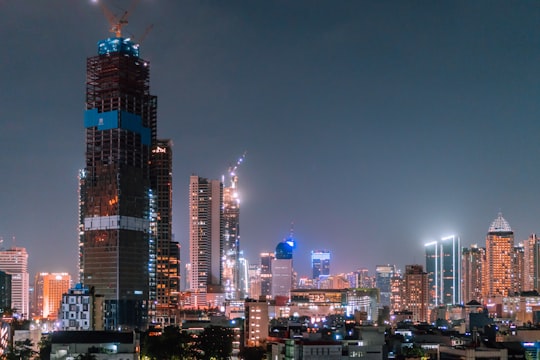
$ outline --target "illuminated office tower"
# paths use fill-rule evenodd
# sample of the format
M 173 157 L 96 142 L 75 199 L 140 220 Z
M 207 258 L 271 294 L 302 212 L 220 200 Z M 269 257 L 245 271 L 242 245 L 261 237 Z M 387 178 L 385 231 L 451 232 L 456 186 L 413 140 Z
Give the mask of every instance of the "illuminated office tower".
M 227 299 L 244 299 L 247 294 L 244 287 L 241 283 L 240 244 L 240 203 L 238 189 L 238 177 L 236 171 L 245 158 L 245 153 L 237 162 L 235 166 L 231 166 L 228 170 L 228 176 L 230 181 L 230 185 L 223 188 L 223 217 L 224 225 L 223 264 L 222 285 Z
M 480 248 L 476 245 L 471 245 L 471 248 L 464 248 L 462 252 L 462 262 L 463 286 L 462 290 L 463 302 L 466 304 L 473 300 L 481 303 L 483 302 L 482 295 L 482 281 L 483 267 L 485 260 L 485 248 Z
M 261 287 L 261 291 L 260 296 L 271 297 L 272 293 L 272 263 L 275 258 L 275 253 L 260 253 L 260 267 Z
M 214 303 L 223 291 L 221 282 L 222 278 L 222 259 L 224 238 L 223 209 L 223 184 L 218 180 L 210 180 L 194 175 L 190 177 L 189 194 L 189 225 L 191 276 L 190 285 L 191 289 L 191 307 L 203 307 L 219 305 Z
M 460 238 L 453 235 L 440 239 L 442 240 L 425 244 L 426 256 L 426 270 L 428 278 L 429 296 L 429 304 L 436 306 L 443 304 L 461 304 L 461 251 Z
M 35 278 L 34 293 L 36 305 L 37 315 L 44 319 L 57 320 L 63 293 L 66 293 L 71 286 L 71 276 L 67 273 L 38 273 Z
M 436 241 L 425 244 L 426 260 L 426 270 L 428 281 L 429 303 L 434 306 L 438 306 L 440 302 L 440 289 L 441 284 L 440 279 L 440 259 L 440 247 L 438 242 Z
M 151 187 L 153 191 L 155 216 L 154 229 L 156 245 L 156 256 L 154 260 L 156 265 L 155 286 L 150 289 L 156 288 L 155 298 L 156 300 L 154 321 L 165 326 L 176 323 L 175 313 L 178 308 L 180 287 L 180 244 L 173 240 L 172 223 L 172 142 L 168 140 L 157 140 L 152 149 L 150 169 Z
M 94 288 L 96 294 L 103 295 L 105 310 L 105 328 L 109 330 L 146 328 L 148 323 L 148 310 L 155 300 L 155 233 L 151 223 L 155 223 L 155 210 L 151 206 L 155 199 L 151 189 L 150 173 L 151 151 L 156 142 L 157 124 L 157 98 L 150 93 L 150 64 L 140 57 L 138 45 L 118 34 L 114 37 L 98 42 L 97 55 L 87 59 L 86 88 L 86 111 L 84 117 L 86 136 L 86 159 L 85 166 L 80 175 L 80 219 L 81 223 L 80 252 L 80 277 L 85 287 Z
M 329 250 L 316 250 L 311 252 L 312 277 L 312 279 L 318 279 L 322 276 L 330 276 L 330 259 L 331 255 Z
M 380 303 L 381 307 L 386 306 L 390 307 L 391 303 L 391 279 L 396 271 L 394 265 L 376 265 L 376 274 L 375 283 L 380 292 Z
M 429 299 L 428 290 L 428 284 L 427 273 L 423 271 L 422 265 L 406 265 L 404 277 L 404 295 L 403 302 L 405 309 L 412 312 L 412 322 L 426 322 L 428 319 L 428 303 Z
M 502 297 L 506 296 L 512 291 L 513 287 L 512 280 L 514 240 L 514 234 L 509 224 L 503 217 L 500 212 L 497 217 L 490 225 L 486 238 L 486 258 L 483 276 L 483 295 L 484 301 L 498 297 Z
M 25 248 L 19 247 L 12 247 L 8 249 L 0 250 L 0 270 L 12 276 L 11 277 L 11 301 L 12 307 L 16 312 L 16 316 L 27 319 L 29 318 L 29 285 L 28 262 L 28 255 Z

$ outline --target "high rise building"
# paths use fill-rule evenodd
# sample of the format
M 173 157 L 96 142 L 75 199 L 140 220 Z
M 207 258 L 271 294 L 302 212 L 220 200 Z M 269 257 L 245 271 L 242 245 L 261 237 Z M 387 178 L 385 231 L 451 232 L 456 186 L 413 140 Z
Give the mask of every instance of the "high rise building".
M 375 280 L 376 286 L 380 291 L 380 302 L 381 308 L 385 306 L 390 307 L 391 303 L 391 279 L 396 271 L 395 265 L 376 265 L 376 275 Z
M 512 267 L 511 282 L 512 286 L 511 287 L 510 294 L 520 293 L 523 289 L 523 286 L 525 274 L 525 262 L 524 245 L 521 243 L 513 247 L 512 258 Z
M 426 322 L 428 319 L 428 303 L 429 299 L 428 292 L 428 284 L 427 273 L 423 271 L 422 265 L 406 265 L 404 277 L 404 289 L 405 287 L 403 302 L 406 309 L 412 312 L 412 322 Z
M 514 234 L 508 222 L 503 217 L 500 212 L 497 217 L 491 224 L 488 231 L 486 239 L 486 249 L 485 256 L 486 258 L 483 275 L 483 295 L 484 301 L 495 298 L 507 296 L 512 290 L 513 286 L 512 282 L 513 276 L 512 272 L 513 266 Z
M 485 248 L 480 248 L 476 245 L 471 245 L 471 248 L 464 248 L 462 252 L 462 262 L 463 286 L 462 290 L 463 302 L 466 304 L 473 300 L 482 303 L 482 290 L 483 286 L 482 283 L 483 265 L 485 261 Z
M 189 200 L 189 211 L 190 227 L 189 231 L 190 245 L 190 257 L 191 269 L 190 274 L 191 306 L 196 307 L 216 306 L 214 298 L 223 293 L 222 284 L 222 261 L 224 238 L 223 205 L 223 184 L 218 180 L 210 180 L 194 175 L 190 177 Z
M 523 288 L 524 291 L 528 291 L 532 290 L 539 289 L 540 269 L 540 241 L 536 234 L 531 234 L 528 239 L 524 241 L 524 265 Z
M 330 276 L 330 259 L 331 255 L 330 251 L 326 250 L 316 250 L 311 252 L 312 279 L 319 279 L 320 276 Z
M 260 267 L 261 287 L 261 291 L 260 295 L 269 298 L 272 294 L 272 264 L 275 257 L 275 253 L 260 253 Z
M 67 273 L 48 273 L 42 272 L 35 275 L 34 290 L 34 303 L 37 316 L 44 319 L 55 320 L 57 319 L 63 294 L 67 292 L 71 286 L 71 276 Z
M 156 271 L 155 210 L 152 206 L 155 199 L 151 189 L 150 173 L 151 151 L 156 144 L 157 122 L 157 98 L 150 93 L 150 64 L 140 57 L 138 45 L 118 35 L 98 42 L 98 54 L 87 59 L 86 90 L 86 110 L 84 118 L 86 133 L 86 161 L 84 170 L 80 173 L 80 232 L 80 274 L 82 283 L 104 297 L 105 317 L 105 328 L 111 330 L 141 328 L 146 328 L 150 309 L 155 300 Z
M 390 278 L 391 294 L 390 296 L 391 300 L 390 309 L 391 313 L 395 313 L 400 311 L 404 309 L 405 288 L 404 283 L 404 278 L 400 272 L 395 272 L 391 279 Z
M 238 190 L 238 177 L 236 170 L 245 158 L 245 153 L 237 162 L 235 166 L 231 166 L 228 170 L 228 174 L 230 182 L 229 186 L 224 187 L 223 192 L 223 219 L 224 223 L 223 266 L 222 283 L 225 293 L 226 298 L 231 299 L 244 299 L 247 294 L 244 287 L 241 283 L 240 244 L 240 204 Z
M 279 297 L 290 298 L 290 293 L 293 283 L 293 251 L 295 247 L 295 241 L 292 235 L 278 244 L 275 251 L 275 259 L 273 259 L 271 268 L 272 274 L 272 292 L 271 294 L 273 298 Z
M 29 319 L 29 285 L 28 262 L 28 255 L 25 248 L 19 247 L 12 247 L 8 249 L 0 250 L 0 270 L 12 276 L 11 277 L 11 305 L 17 317 Z
M 431 242 L 425 245 L 426 255 L 426 270 L 428 277 L 429 299 L 431 305 L 436 306 L 443 304 L 461 304 L 461 246 L 459 237 L 452 235 L 441 239 L 440 241 Z
M 440 277 L 440 247 L 438 241 L 434 241 L 425 244 L 426 262 L 426 271 L 428 279 L 428 284 L 429 302 L 431 305 L 438 306 L 440 302 L 440 291 L 439 287 L 441 286 Z
M 168 140 L 157 140 L 152 149 L 150 171 L 151 187 L 153 192 L 155 219 L 156 263 L 156 276 L 155 297 L 156 301 L 155 316 L 156 322 L 165 326 L 176 323 L 176 313 L 179 304 L 180 284 L 180 244 L 173 240 L 172 227 L 172 142 Z

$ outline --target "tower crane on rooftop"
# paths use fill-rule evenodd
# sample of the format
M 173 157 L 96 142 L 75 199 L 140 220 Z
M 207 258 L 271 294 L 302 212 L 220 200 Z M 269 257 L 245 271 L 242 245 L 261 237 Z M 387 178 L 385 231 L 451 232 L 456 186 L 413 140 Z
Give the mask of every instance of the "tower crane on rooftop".
M 240 165 L 241 165 L 245 158 L 247 153 L 247 151 L 245 151 L 242 156 L 238 159 L 235 165 L 233 165 L 229 166 L 228 170 L 228 174 L 230 178 L 232 188 L 236 188 L 237 180 L 236 171 Z
M 128 19 L 138 2 L 138 0 L 133 0 L 129 9 L 125 11 L 120 17 L 114 14 L 106 5 L 103 0 L 93 0 L 93 2 L 98 4 L 101 8 L 110 25 L 110 32 L 114 34 L 118 38 L 122 37 L 122 28 L 128 24 Z

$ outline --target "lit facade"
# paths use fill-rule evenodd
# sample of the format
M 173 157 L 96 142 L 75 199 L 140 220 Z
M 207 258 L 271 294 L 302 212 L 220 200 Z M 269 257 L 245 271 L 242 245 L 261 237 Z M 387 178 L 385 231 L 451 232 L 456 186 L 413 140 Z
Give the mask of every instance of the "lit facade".
M 506 296 L 512 291 L 513 287 L 512 281 L 513 277 L 513 266 L 514 234 L 509 224 L 503 217 L 500 212 L 497 218 L 493 221 L 489 229 L 486 239 L 486 258 L 483 276 L 483 295 L 484 301 L 498 297 Z
M 97 296 L 90 290 L 82 286 L 82 284 L 76 284 L 75 287 L 69 289 L 61 296 L 60 313 L 60 323 L 61 330 L 77 331 L 96 330 L 104 330 L 103 296 Z
M 539 239 L 536 234 L 532 234 L 523 242 L 524 248 L 524 260 L 523 289 L 524 291 L 528 291 L 536 289 L 539 289 L 540 269 L 540 243 Z
M 403 301 L 405 309 L 412 312 L 412 322 L 428 322 L 428 308 L 429 304 L 428 283 L 427 273 L 423 269 L 422 265 L 407 265 L 405 270 L 404 279 L 404 297 Z
M 28 255 L 25 248 L 19 247 L 14 247 L 0 251 L 0 270 L 12 276 L 11 277 L 11 304 L 17 315 L 22 318 L 29 318 L 29 285 L 28 262 Z
M 390 299 L 391 297 L 391 279 L 394 274 L 396 270 L 394 265 L 377 265 L 376 270 L 375 281 L 376 287 L 380 289 L 380 305 L 390 307 L 391 303 Z
M 326 250 L 316 250 L 311 252 L 311 258 L 312 278 L 317 279 L 323 276 L 330 276 L 330 261 L 331 255 L 330 251 Z
M 274 299 L 277 296 L 289 299 L 293 283 L 293 250 L 295 246 L 295 242 L 291 235 L 289 238 L 280 243 L 276 246 L 275 257 L 272 262 L 271 268 L 272 280 L 272 289 L 271 294 Z
M 36 306 L 37 316 L 46 319 L 53 320 L 57 320 L 63 293 L 66 293 L 71 286 L 71 276 L 67 273 L 40 273 L 35 276 L 34 291 L 34 299 Z
M 260 296 L 271 297 L 272 293 L 272 263 L 275 258 L 275 253 L 260 253 L 260 269 L 261 287 L 261 291 Z
M 434 306 L 458 304 L 462 303 L 461 290 L 462 290 L 461 283 L 461 245 L 459 237 L 453 235 L 440 239 L 442 240 L 425 244 L 426 256 L 426 271 L 428 275 L 430 304 Z
M 223 184 L 217 180 L 210 180 L 194 175 L 190 177 L 189 200 L 189 212 L 190 226 L 189 230 L 190 244 L 190 260 L 191 268 L 190 275 L 191 307 L 204 307 L 209 306 L 210 298 L 215 299 L 220 298 L 214 295 L 208 296 L 209 293 L 223 293 L 222 284 L 222 258 L 224 242 L 223 203 Z
M 103 295 L 105 306 L 105 327 L 110 330 L 146 328 L 155 298 L 155 230 L 150 223 L 155 223 L 150 176 L 151 150 L 156 143 L 157 123 L 157 98 L 149 93 L 150 66 L 148 62 L 140 58 L 138 45 L 125 38 L 115 37 L 98 42 L 98 55 L 87 59 L 85 128 L 86 134 L 86 165 L 80 176 L 80 270 L 81 280 L 85 287 L 94 288 L 96 293 Z
M 224 230 L 223 261 L 222 270 L 223 268 L 222 283 L 227 299 L 237 299 L 241 298 L 245 295 L 240 286 L 240 271 L 239 267 L 240 253 L 240 238 L 239 229 L 240 205 L 237 188 L 238 182 L 238 176 L 232 172 L 231 175 L 231 185 L 223 188 L 223 210 Z
M 179 304 L 180 284 L 180 244 L 173 240 L 172 227 L 172 142 L 168 140 L 157 140 L 152 149 L 151 162 L 151 185 L 155 199 L 154 205 L 155 215 L 156 265 L 155 302 L 155 322 L 165 325 L 176 324 L 176 313 Z
M 471 245 L 470 249 L 465 247 L 462 251 L 462 262 L 463 286 L 462 291 L 464 304 L 466 304 L 473 300 L 482 303 L 482 291 L 483 287 L 482 283 L 483 279 L 483 268 L 485 261 L 485 248 L 480 248 L 476 245 Z
M 269 303 L 265 300 L 255 300 L 249 299 L 244 303 L 245 313 L 244 338 L 244 345 L 247 347 L 255 347 L 264 345 L 269 333 L 269 322 L 270 318 L 269 313 Z

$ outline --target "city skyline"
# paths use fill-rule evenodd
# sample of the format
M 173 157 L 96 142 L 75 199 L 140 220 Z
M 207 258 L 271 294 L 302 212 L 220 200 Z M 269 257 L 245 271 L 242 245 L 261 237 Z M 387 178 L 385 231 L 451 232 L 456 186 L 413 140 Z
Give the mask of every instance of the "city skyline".
M 537 206 L 540 194 L 536 189 L 538 154 L 538 88 L 540 47 L 536 17 L 540 5 L 532 2 L 447 2 L 419 4 L 390 2 L 294 3 L 166 3 L 141 1 L 131 16 L 127 31 L 141 36 L 148 24 L 155 24 L 141 46 L 142 57 L 152 63 L 152 90 L 159 98 L 159 135 L 172 139 L 174 154 L 173 234 L 181 246 L 182 266 L 189 261 L 187 186 L 192 173 L 220 179 L 235 158 L 247 150 L 246 163 L 238 170 L 242 215 L 242 250 L 251 263 L 256 263 L 260 252 L 270 251 L 287 236 L 290 222 L 295 222 L 295 270 L 309 275 L 310 250 L 325 248 L 332 252 L 334 273 L 365 267 L 373 274 L 376 264 L 424 264 L 423 243 L 453 234 L 460 236 L 463 246 L 484 243 L 487 228 L 500 209 L 511 225 L 517 242 L 540 230 Z M 8 50 L 0 54 L 1 150 L 2 185 L 0 231 L 5 247 L 17 246 L 28 249 L 30 274 L 42 271 L 77 273 L 77 173 L 84 165 L 83 113 L 85 60 L 94 54 L 97 42 L 107 37 L 107 22 L 98 8 L 89 1 L 70 2 L 57 0 L 46 4 L 1 2 L 0 25 Z M 109 1 L 119 9 L 129 8 L 129 1 Z

